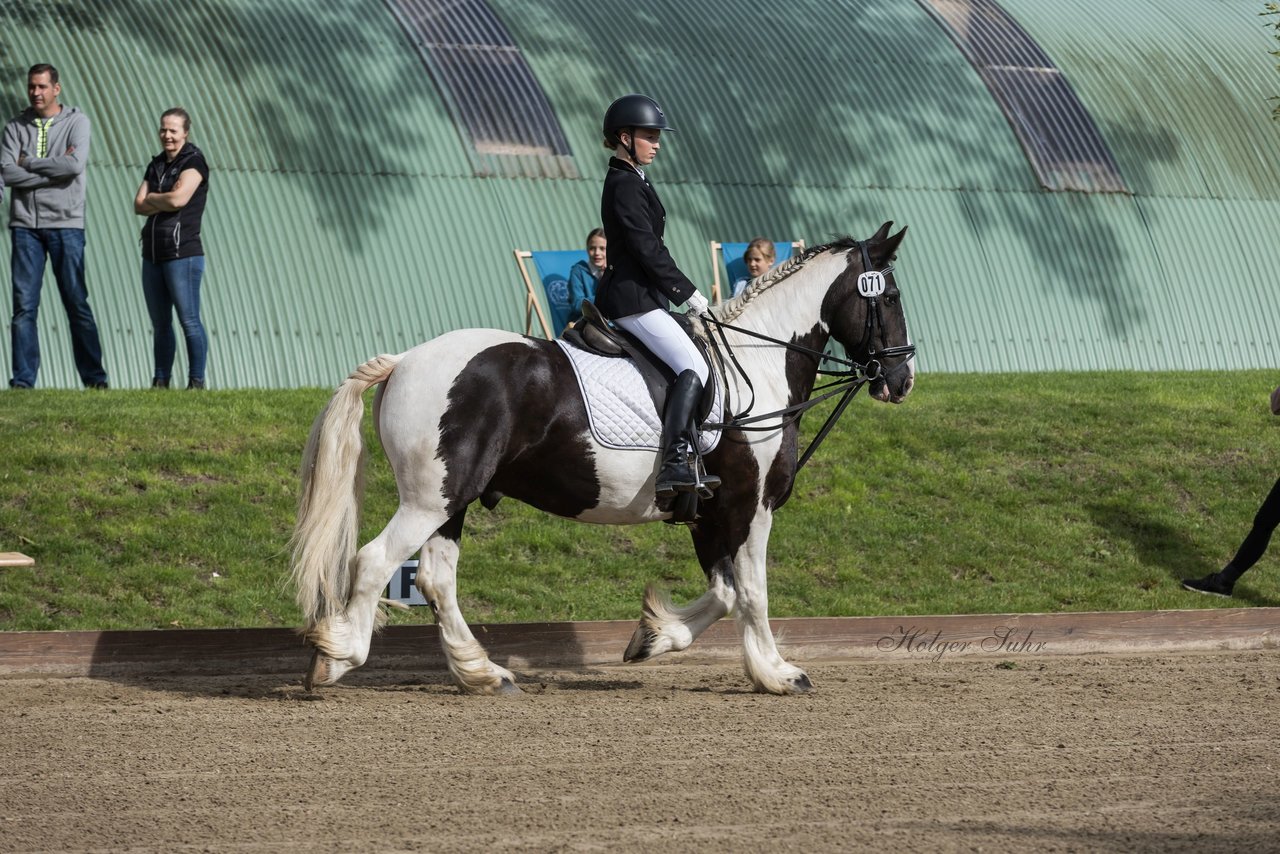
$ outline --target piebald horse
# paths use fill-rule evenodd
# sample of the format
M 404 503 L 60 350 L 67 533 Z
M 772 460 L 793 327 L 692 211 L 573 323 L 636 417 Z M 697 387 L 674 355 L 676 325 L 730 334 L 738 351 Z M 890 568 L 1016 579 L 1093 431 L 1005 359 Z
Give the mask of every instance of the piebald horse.
M 460 613 L 456 593 L 456 568 L 465 512 L 476 499 L 491 508 L 503 495 L 579 522 L 617 525 L 653 522 L 671 517 L 654 503 L 654 482 L 660 460 L 656 453 L 607 448 L 594 438 L 572 367 L 556 343 L 487 328 L 449 332 L 400 354 L 376 356 L 352 371 L 314 422 L 304 453 L 298 518 L 292 541 L 292 575 L 305 623 L 303 634 L 315 649 L 305 686 L 329 685 L 366 661 L 373 633 L 383 618 L 379 598 L 397 567 L 421 550 L 416 585 L 432 609 L 453 680 L 467 693 L 518 692 L 512 672 L 491 661 Z M 746 674 L 756 691 L 787 695 L 812 690 L 806 673 L 780 656 L 769 623 L 765 556 L 774 512 L 788 500 L 798 468 L 798 409 L 812 394 L 830 338 L 845 346 L 858 380 L 879 401 L 899 403 L 914 385 L 913 351 L 890 262 L 907 229 L 890 236 L 887 222 L 868 241 L 845 239 L 812 248 L 753 281 L 741 295 L 717 308 L 710 322 L 727 351 L 729 401 L 778 416 L 762 429 L 728 417 L 721 440 L 704 462 L 724 483 L 688 527 L 708 584 L 705 594 L 681 607 L 651 586 L 644 597 L 641 622 L 623 658 L 635 662 L 687 647 L 708 627 L 732 611 L 741 634 Z M 357 551 L 363 464 L 363 392 L 376 385 L 372 417 L 399 489 L 399 507 L 380 534 Z

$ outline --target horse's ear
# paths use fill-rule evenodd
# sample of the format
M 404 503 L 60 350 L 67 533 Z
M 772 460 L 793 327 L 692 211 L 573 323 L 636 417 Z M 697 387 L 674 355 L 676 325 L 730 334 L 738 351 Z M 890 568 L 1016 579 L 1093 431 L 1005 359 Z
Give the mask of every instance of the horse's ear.
M 907 230 L 905 226 L 896 234 L 888 237 L 887 230 L 893 223 L 887 223 L 870 241 L 874 249 L 873 254 L 878 261 L 882 262 L 892 258 L 896 254 L 898 246 L 904 238 Z

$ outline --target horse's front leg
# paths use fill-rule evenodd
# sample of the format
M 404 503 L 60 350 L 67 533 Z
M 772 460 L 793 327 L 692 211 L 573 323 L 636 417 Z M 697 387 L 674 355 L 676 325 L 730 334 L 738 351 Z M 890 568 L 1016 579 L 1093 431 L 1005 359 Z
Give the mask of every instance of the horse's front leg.
M 708 591 L 687 606 L 675 606 L 666 594 L 652 585 L 647 588 L 644 596 L 642 617 L 624 654 L 624 661 L 635 662 L 647 660 L 667 652 L 684 650 L 711 625 L 729 613 L 732 608 L 734 596 L 731 578 L 718 573 L 708 573 Z
M 748 536 L 736 553 L 733 562 L 736 587 L 736 619 L 742 636 L 745 672 L 757 691 L 781 695 L 803 693 L 813 690 L 813 686 L 805 672 L 784 660 L 778 651 L 768 619 L 768 601 L 766 555 L 772 520 L 772 512 L 760 505 L 751 524 Z
M 708 590 L 694 602 L 682 607 L 674 606 L 666 594 L 651 586 L 646 589 L 641 620 L 624 655 L 624 661 L 641 661 L 653 658 L 666 652 L 686 649 L 709 627 L 732 611 L 735 600 L 733 553 L 734 546 L 730 538 L 735 526 L 720 513 L 708 512 L 690 530 L 697 555 L 707 580 Z
M 465 507 L 429 538 L 423 549 L 415 584 L 432 609 L 439 629 L 441 642 L 452 678 L 464 693 L 479 694 L 520 693 L 513 674 L 508 670 L 493 663 L 474 636 L 461 613 L 456 596 L 456 570 L 459 553 L 459 544 L 465 512 Z

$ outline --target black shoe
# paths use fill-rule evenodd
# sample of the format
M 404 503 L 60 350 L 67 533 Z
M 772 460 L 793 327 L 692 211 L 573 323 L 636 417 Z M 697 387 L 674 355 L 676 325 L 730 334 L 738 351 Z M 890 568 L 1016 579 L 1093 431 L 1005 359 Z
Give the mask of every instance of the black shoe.
M 698 485 L 697 474 L 689 463 L 691 450 L 686 442 L 678 441 L 668 450 L 655 482 L 655 496 L 660 499 L 673 497 L 677 492 L 694 492 Z
M 1234 582 L 1224 580 L 1220 573 L 1213 573 L 1200 579 L 1183 579 L 1182 586 L 1186 589 L 1196 592 L 1228 598 L 1232 596 Z
M 99 382 L 86 383 L 86 388 L 97 390 L 106 390 L 110 387 L 106 381 L 97 381 Z
M 205 390 L 205 380 L 190 379 L 186 390 Z
M 162 379 L 154 378 L 151 384 L 151 388 L 160 389 L 166 389 L 170 388 L 170 379 L 166 378 Z

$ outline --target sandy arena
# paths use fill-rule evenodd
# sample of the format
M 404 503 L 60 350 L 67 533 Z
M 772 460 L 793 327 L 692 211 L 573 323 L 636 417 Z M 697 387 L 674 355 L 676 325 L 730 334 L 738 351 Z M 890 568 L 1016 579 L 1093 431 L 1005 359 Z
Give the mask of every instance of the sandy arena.
M 522 671 L 522 698 L 461 697 L 441 673 L 414 678 L 393 670 L 357 672 L 345 684 L 308 696 L 297 677 L 0 678 L 0 737 L 5 757 L 0 788 L 0 851 L 225 852 L 498 851 L 1260 851 L 1280 848 L 1280 650 L 1129 655 L 879 661 L 809 666 L 818 691 L 786 699 L 749 693 L 738 666 L 723 663 Z

